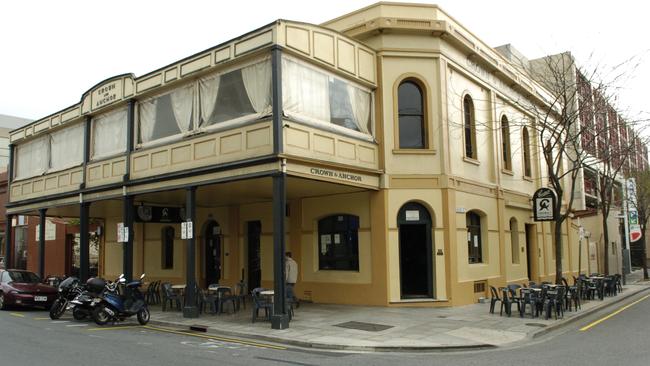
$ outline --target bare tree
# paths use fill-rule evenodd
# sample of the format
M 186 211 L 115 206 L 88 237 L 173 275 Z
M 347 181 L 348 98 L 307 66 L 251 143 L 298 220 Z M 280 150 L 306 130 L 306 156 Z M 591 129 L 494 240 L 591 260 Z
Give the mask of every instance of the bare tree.
M 578 92 L 578 75 L 581 74 L 572 56 L 568 52 L 531 61 L 530 71 L 532 78 L 543 85 L 551 94 L 546 97 L 547 105 L 543 106 L 531 104 L 522 106 L 535 116 L 534 126 L 538 143 L 541 148 L 543 161 L 545 168 L 542 174 L 546 173 L 546 184 L 555 191 L 559 203 L 554 207 L 553 236 L 556 264 L 556 283 L 561 283 L 563 269 L 562 226 L 567 219 L 572 216 L 577 187 L 581 182 L 580 178 L 583 167 L 593 159 L 583 144 L 592 141 L 587 134 L 595 132 L 586 130 L 581 127 L 581 122 L 589 118 L 579 107 L 582 94 Z

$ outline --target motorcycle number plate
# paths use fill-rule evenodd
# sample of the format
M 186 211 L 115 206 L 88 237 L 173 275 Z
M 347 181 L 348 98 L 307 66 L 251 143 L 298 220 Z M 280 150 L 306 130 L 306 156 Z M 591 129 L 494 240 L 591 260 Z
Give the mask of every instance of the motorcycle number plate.
M 47 301 L 47 296 L 35 296 L 34 299 L 34 301 L 40 302 L 44 302 Z

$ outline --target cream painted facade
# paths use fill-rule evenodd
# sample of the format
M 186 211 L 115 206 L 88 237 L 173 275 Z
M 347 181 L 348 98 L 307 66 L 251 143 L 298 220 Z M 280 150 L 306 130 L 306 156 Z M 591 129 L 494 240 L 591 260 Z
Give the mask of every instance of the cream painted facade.
M 129 222 L 124 205 L 137 214 L 137 207 L 184 208 L 185 221 L 189 220 L 188 187 L 196 187 L 194 230 L 195 242 L 181 238 L 181 222 L 135 222 L 130 228 L 132 274 L 146 273 L 149 279 L 186 284 L 190 267 L 200 288 L 217 281 L 234 286 L 237 282 L 277 288 L 274 264 L 279 248 L 276 232 L 299 264 L 298 297 L 313 302 L 389 306 L 447 306 L 467 304 L 489 295 L 489 285 L 554 279 L 555 267 L 551 225 L 533 222 L 531 198 L 535 190 L 546 185 L 534 129 L 528 129 L 530 145 L 523 144 L 523 129 L 536 118 L 516 105 L 520 98 L 542 106 L 547 92 L 437 6 L 391 3 L 379 3 L 317 26 L 282 20 L 140 77 L 125 74 L 106 80 L 84 94 L 81 102 L 11 133 L 15 166 L 21 163 L 18 150 L 30 142 L 78 123 L 85 124 L 85 158 L 71 166 L 49 167 L 32 176 L 14 177 L 10 183 L 9 215 L 31 213 L 46 207 L 48 215 L 76 217 L 86 204 L 90 216 L 104 222 L 101 275 L 112 279 L 125 270 L 124 243 L 118 243 L 117 223 Z M 211 89 L 201 89 L 217 77 L 224 84 L 240 68 L 243 88 L 235 92 L 248 96 L 253 111 L 209 125 L 214 115 L 201 108 Z M 423 148 L 400 148 L 399 89 L 404 81 L 417 83 L 423 95 Z M 119 110 L 126 110 L 125 150 L 93 160 L 98 118 Z M 176 121 L 188 116 L 190 124 L 177 123 L 180 132 L 167 136 L 144 123 L 151 99 L 158 114 L 167 97 Z M 563 228 L 564 270 L 568 277 L 578 270 L 578 226 L 569 220 Z M 463 105 L 466 95 L 473 100 L 476 157 L 466 156 Z M 472 239 L 468 239 L 469 212 L 480 217 L 480 262 L 469 263 Z M 499 127 L 503 117 L 514 122 L 510 130 L 511 168 L 504 168 Z M 311 101 L 328 96 L 314 85 L 329 88 L 330 111 L 319 110 Z M 588 266 L 588 245 L 582 245 L 582 269 Z M 529 148 L 530 174 L 526 174 L 523 150 Z M 166 250 L 172 250 L 173 266 L 165 268 Z M 268 87 L 274 91 L 267 101 L 258 95 Z M 173 106 L 183 98 L 188 101 L 185 108 Z M 166 239 L 167 227 L 173 228 L 173 240 Z M 259 261 L 259 282 L 252 276 Z M 212 89 L 216 106 L 222 96 Z M 343 101 L 331 96 L 345 90 Z M 308 101 L 291 99 L 299 94 Z M 196 248 L 193 260 L 188 247 Z

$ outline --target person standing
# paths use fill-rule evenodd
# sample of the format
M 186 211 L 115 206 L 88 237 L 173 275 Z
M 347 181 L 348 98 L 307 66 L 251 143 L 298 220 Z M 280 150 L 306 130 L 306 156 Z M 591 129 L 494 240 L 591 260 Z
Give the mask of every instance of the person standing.
M 299 302 L 297 298 L 294 293 L 294 287 L 298 277 L 298 266 L 296 261 L 292 257 L 292 252 L 285 252 L 285 272 L 286 294 L 287 298 L 291 301 L 296 304 L 296 307 L 299 307 Z

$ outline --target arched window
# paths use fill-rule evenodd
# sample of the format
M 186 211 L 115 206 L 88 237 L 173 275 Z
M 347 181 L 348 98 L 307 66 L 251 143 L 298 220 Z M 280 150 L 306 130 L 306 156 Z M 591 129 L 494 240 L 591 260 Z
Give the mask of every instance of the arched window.
M 531 177 L 531 168 L 530 145 L 530 140 L 528 131 L 526 127 L 524 127 L 523 130 L 522 145 L 524 165 L 524 177 Z
M 342 214 L 329 216 L 318 221 L 319 270 L 344 270 L 359 271 L 358 240 L 359 216 Z
M 480 215 L 475 212 L 471 211 L 466 214 L 467 235 L 468 241 L 468 259 L 469 263 L 483 263 L 482 248 L 482 242 L 481 219 Z
M 511 247 L 511 259 L 513 264 L 520 264 L 519 255 L 519 232 L 517 220 L 514 218 L 510 218 L 510 225 Z
M 169 226 L 165 226 L 162 230 L 161 241 L 161 259 L 162 269 L 172 269 L 174 260 L 174 245 L 175 231 L 173 227 Z
M 475 123 L 475 116 L 473 103 L 472 98 L 468 95 L 466 95 L 463 100 L 464 135 L 465 151 L 465 157 L 473 159 L 477 159 L 476 137 L 475 136 L 476 132 Z
M 408 80 L 400 84 L 398 90 L 398 108 L 399 148 L 404 149 L 421 149 L 426 148 L 426 135 L 424 113 L 424 101 L 422 89 L 414 81 Z
M 501 135 L 502 143 L 503 165 L 504 169 L 511 171 L 512 169 L 511 148 L 510 141 L 510 136 L 509 125 L 507 117 L 503 116 L 501 120 Z

